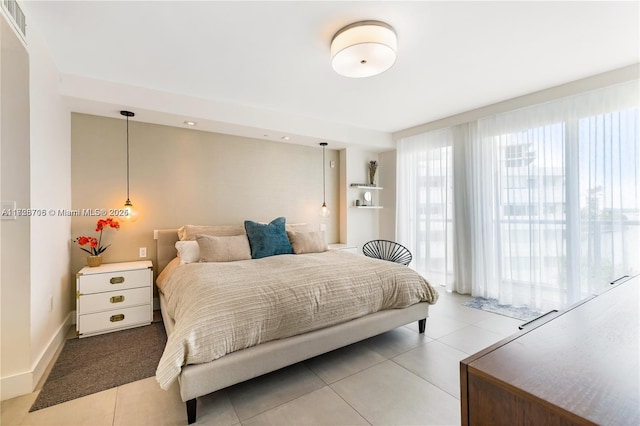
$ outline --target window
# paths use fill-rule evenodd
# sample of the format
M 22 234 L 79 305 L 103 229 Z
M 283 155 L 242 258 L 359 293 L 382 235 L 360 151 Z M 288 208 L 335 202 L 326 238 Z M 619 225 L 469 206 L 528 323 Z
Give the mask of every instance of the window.
M 431 281 L 463 292 L 470 287 L 473 295 L 500 299 L 500 303 L 527 306 L 538 309 L 560 308 L 606 288 L 609 282 L 621 276 L 640 274 L 640 170 L 638 80 L 482 119 L 475 122 L 399 140 L 398 146 L 398 177 L 397 232 L 400 242 L 415 250 L 413 266 Z M 410 170 L 420 170 L 418 179 Z M 420 226 L 405 226 L 414 220 Z
M 416 171 L 415 175 L 399 175 L 399 185 L 411 191 L 410 200 L 402 209 L 408 217 L 398 225 L 407 228 L 406 233 L 411 235 L 411 241 L 407 244 L 415 257 L 411 266 L 425 274 L 432 283 L 445 285 L 451 279 L 453 272 L 453 263 L 452 240 L 453 236 L 452 217 L 453 211 L 452 184 L 452 152 L 449 133 L 441 134 L 437 133 L 431 138 L 418 138 L 411 144 L 400 149 L 407 160 L 406 166 Z M 403 183 L 403 176 L 411 182 Z
M 639 109 L 629 109 L 628 110 L 596 115 L 581 119 L 578 125 L 579 133 L 580 237 L 581 281 L 588 283 L 583 294 L 598 287 L 600 282 L 607 281 L 622 275 L 638 273 L 638 250 L 640 243 L 640 213 L 638 132 Z

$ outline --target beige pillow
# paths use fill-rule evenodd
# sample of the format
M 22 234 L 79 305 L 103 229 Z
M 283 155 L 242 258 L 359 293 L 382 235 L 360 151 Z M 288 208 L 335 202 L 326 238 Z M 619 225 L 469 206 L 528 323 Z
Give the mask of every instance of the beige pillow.
M 225 236 L 231 236 L 244 235 L 245 233 L 244 225 L 226 225 L 210 226 L 186 225 L 178 229 L 178 236 L 181 241 L 196 240 L 196 235 Z
M 309 232 L 313 231 L 313 227 L 306 223 L 286 223 L 285 225 L 286 231 L 297 232 Z
M 246 235 L 225 236 L 196 235 L 196 239 L 200 249 L 200 262 L 227 262 L 232 261 L 247 260 L 251 259 L 251 251 L 248 239 Z
M 287 231 L 287 235 L 290 241 L 295 254 L 316 253 L 327 251 L 329 249 L 325 239 L 324 232 L 307 232 Z

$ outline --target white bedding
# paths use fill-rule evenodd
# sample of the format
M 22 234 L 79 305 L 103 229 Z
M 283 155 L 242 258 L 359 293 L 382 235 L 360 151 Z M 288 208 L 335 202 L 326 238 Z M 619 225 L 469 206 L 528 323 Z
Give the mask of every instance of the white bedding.
M 168 313 L 175 321 L 175 327 L 169 338 L 155 375 L 162 388 L 167 389 L 179 375 L 183 365 L 209 362 L 232 352 L 268 341 L 287 337 L 330 326 L 381 310 L 407 307 L 421 301 L 435 303 L 438 295 L 425 279 L 411 269 L 401 265 L 340 251 L 329 251 L 323 253 L 273 256 L 261 259 L 220 263 L 194 263 L 183 265 L 173 262 L 158 278 L 157 283 L 166 300 Z

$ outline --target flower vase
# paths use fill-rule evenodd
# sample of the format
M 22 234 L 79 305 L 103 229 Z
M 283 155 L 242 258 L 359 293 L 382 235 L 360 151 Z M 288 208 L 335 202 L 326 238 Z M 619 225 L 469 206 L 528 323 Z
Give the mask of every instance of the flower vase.
M 87 263 L 89 267 L 97 267 L 101 265 L 102 261 L 102 257 L 101 255 L 93 256 L 93 255 L 87 257 Z
M 370 164 L 369 169 L 369 185 L 371 186 L 375 186 L 375 177 L 377 169 L 377 164 Z

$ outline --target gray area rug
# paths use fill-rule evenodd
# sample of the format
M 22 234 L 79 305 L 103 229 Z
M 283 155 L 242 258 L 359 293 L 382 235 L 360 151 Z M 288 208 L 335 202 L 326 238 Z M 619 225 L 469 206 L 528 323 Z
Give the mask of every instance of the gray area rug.
M 509 317 L 527 321 L 534 319 L 543 314 L 544 312 L 528 308 L 529 307 L 515 307 L 511 305 L 503 305 L 499 304 L 497 299 L 489 299 L 478 297 L 476 297 L 462 304 L 465 306 L 474 308 L 498 314 Z
M 81 339 L 78 338 L 67 340 L 43 387 L 31 408 L 30 412 L 149 377 L 154 375 L 166 343 L 166 333 L 162 322 L 155 322 L 150 325 Z

